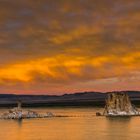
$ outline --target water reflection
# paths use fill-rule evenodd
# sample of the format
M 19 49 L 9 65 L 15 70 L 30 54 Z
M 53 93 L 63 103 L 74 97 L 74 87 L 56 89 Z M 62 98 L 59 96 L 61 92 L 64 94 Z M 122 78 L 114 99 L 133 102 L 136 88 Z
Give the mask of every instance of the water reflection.
M 128 123 L 131 119 L 133 117 L 129 117 L 125 116 L 127 117 L 106 117 L 106 120 L 110 123 L 115 123 L 119 122 L 119 123 L 123 122 L 124 123 Z
M 113 140 L 111 139 L 115 140 L 119 140 L 117 139 L 121 140 L 125 140 L 129 139 L 129 134 L 128 136 L 131 120 L 133 118 L 129 117 L 106 117 L 106 130 L 107 140 Z
M 20 129 L 22 126 L 22 124 L 23 120 L 21 119 L 17 119 L 19 120 L 14 120 L 14 123 L 15 121 Z

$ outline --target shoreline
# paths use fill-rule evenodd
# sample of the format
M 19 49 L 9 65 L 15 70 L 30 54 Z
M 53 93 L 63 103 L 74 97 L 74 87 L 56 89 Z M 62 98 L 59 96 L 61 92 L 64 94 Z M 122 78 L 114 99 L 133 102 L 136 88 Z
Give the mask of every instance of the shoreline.
M 25 108 L 32 107 L 30 108 L 46 107 L 104 107 L 105 105 L 105 101 L 81 101 L 83 102 L 77 101 L 60 101 L 58 102 L 33 102 L 35 103 L 31 102 L 24 102 L 22 103 L 22 107 Z M 11 103 L 10 101 L 9 103 L 7 102 L 5 103 L 0 103 L 0 108 L 12 108 L 17 106 L 17 103 L 15 102 Z M 132 105 L 133 104 L 137 106 L 140 107 L 140 102 L 139 100 L 133 101 L 132 99 L 131 103 L 132 101 Z

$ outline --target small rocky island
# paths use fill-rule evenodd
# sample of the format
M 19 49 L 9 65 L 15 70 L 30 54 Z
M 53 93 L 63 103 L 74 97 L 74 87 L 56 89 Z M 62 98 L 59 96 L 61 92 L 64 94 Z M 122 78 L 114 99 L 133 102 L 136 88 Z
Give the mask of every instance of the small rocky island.
M 21 103 L 22 102 L 18 101 L 18 107 L 12 109 L 5 113 L 1 115 L 0 114 L 0 119 L 21 119 L 36 118 L 42 118 L 53 117 L 54 115 L 50 112 L 48 112 L 44 114 L 38 114 L 37 112 L 30 110 L 23 110 L 21 107 Z
M 97 116 L 140 116 L 140 113 L 137 108 L 133 105 L 132 105 L 128 95 L 125 93 L 109 93 L 107 97 L 106 102 L 105 108 L 103 114 L 100 113 L 96 113 Z

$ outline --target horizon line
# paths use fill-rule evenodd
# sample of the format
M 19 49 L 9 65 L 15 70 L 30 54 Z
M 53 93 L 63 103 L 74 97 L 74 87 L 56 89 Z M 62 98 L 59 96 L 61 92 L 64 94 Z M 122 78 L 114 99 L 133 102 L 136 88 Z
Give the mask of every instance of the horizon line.
M 68 93 L 56 94 L 52 94 L 48 93 L 40 94 L 39 93 L 35 94 L 29 94 L 25 93 L 27 94 L 23 94 L 21 93 L 22 94 L 18 93 L 20 94 L 14 93 L 0 93 L 0 95 L 19 95 L 20 96 L 24 95 L 31 96 L 29 95 L 34 96 L 58 96 L 69 95 L 81 93 L 102 93 L 103 94 L 115 92 L 140 92 L 140 90 L 114 90 L 112 91 L 103 92 L 99 91 L 85 91 L 79 92 L 81 91 L 77 92 Z

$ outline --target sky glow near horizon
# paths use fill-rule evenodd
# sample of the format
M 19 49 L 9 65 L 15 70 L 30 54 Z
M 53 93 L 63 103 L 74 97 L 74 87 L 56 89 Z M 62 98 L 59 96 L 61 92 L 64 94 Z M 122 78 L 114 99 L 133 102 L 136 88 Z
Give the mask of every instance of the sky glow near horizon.
M 140 0 L 116 0 L 118 1 L 110 0 L 60 0 L 41 0 L 37 1 L 33 0 L 1 0 L 0 3 L 0 81 L 0 93 L 35 94 L 58 94 L 85 91 L 97 91 L 132 90 L 140 90 L 140 12 Z

